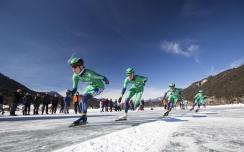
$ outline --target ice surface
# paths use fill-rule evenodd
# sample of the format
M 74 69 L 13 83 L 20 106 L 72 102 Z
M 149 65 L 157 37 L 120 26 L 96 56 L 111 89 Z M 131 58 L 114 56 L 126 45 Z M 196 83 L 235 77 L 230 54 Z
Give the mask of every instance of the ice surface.
M 0 152 L 18 151 L 22 152 L 31 151 L 36 151 L 40 152 L 45 151 L 97 151 L 101 152 L 110 151 L 122 152 L 123 151 L 134 152 L 153 151 L 151 152 L 172 151 L 223 151 L 244 151 L 244 107 L 242 103 L 235 105 L 229 105 L 208 107 L 199 111 L 199 113 L 191 112 L 187 110 L 173 110 L 170 114 L 168 118 L 162 118 L 163 111 L 161 107 L 154 110 L 145 109 L 147 110 L 138 113 L 129 111 L 128 122 L 117 122 L 113 121 L 123 112 L 101 113 L 96 110 L 90 110 L 88 117 L 89 125 L 84 127 L 70 128 L 67 126 L 80 115 L 69 114 L 71 115 L 53 115 L 12 117 L 6 116 L 0 118 Z M 16 117 L 22 121 L 15 121 Z

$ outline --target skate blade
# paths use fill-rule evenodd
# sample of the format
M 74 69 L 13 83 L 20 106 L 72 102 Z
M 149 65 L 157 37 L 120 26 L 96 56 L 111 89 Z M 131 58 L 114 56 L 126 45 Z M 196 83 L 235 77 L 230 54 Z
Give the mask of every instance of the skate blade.
M 128 119 L 117 119 L 114 121 L 126 121 Z
M 76 127 L 85 126 L 89 123 L 87 121 L 86 123 L 78 124 L 77 125 L 73 124 L 72 124 L 67 127 Z

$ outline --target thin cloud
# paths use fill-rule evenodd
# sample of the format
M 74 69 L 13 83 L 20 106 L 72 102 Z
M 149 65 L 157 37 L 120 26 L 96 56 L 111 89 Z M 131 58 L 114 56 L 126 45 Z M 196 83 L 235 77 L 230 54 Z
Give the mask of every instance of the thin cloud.
M 161 46 L 161 50 L 162 50 L 167 53 L 178 55 L 180 55 L 186 57 L 193 57 L 195 61 L 196 62 L 197 62 L 198 64 L 199 60 L 196 54 L 197 54 L 198 51 L 200 46 L 197 44 L 191 41 L 179 42 L 169 41 L 165 41 L 163 42 L 162 42 Z

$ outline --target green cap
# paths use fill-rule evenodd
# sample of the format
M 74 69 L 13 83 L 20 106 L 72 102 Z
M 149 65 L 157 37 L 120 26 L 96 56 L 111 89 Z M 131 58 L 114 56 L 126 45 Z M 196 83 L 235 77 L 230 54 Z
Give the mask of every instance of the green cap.
M 70 66 L 71 65 L 75 65 L 80 66 L 84 64 L 84 63 L 83 59 L 79 58 L 75 58 L 77 57 L 73 58 L 69 61 Z
M 169 86 L 170 87 L 175 87 L 175 84 L 174 83 L 170 83 Z
M 135 72 L 133 68 L 130 67 L 126 69 L 126 74 L 129 75 Z

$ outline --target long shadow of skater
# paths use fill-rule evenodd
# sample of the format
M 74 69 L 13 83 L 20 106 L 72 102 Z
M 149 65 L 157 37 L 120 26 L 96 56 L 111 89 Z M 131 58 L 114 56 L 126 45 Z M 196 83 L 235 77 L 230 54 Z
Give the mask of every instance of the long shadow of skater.
M 163 118 L 161 119 L 160 120 L 160 121 L 171 122 L 184 122 L 189 120 L 185 120 L 174 118 Z
M 127 121 L 117 121 L 119 122 L 114 121 L 104 122 L 88 122 L 88 125 L 82 126 L 83 127 L 98 127 L 113 126 L 132 126 L 132 127 L 140 125 L 146 123 L 154 122 L 158 120 L 159 119 L 143 119 L 145 120 L 140 120 L 134 121 L 136 120 L 130 121 L 131 120 Z
M 0 121 L 22 121 L 37 120 L 43 120 L 58 119 L 64 119 L 77 118 L 80 116 L 74 115 L 47 115 L 43 116 L 27 116 L 11 117 L 2 117 L 1 116 Z M 107 117 L 114 116 L 116 115 L 89 115 L 89 117 Z
M 198 115 L 200 114 L 196 115 L 198 114 L 194 114 L 192 115 L 187 115 L 175 116 L 178 117 L 191 117 L 196 118 L 203 117 L 207 117 L 209 116 L 202 114 L 204 115 Z

